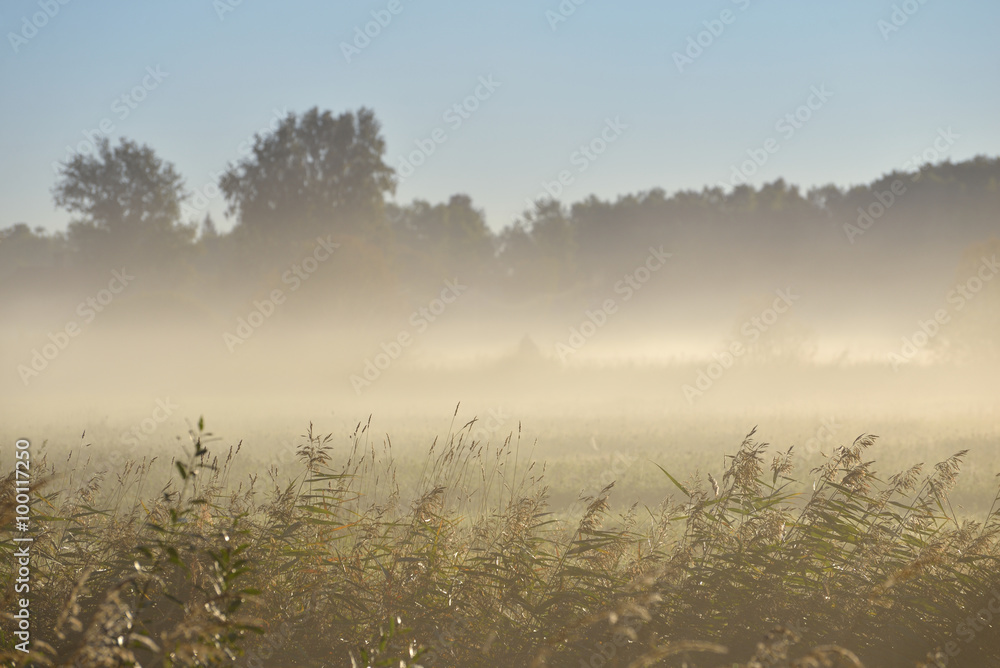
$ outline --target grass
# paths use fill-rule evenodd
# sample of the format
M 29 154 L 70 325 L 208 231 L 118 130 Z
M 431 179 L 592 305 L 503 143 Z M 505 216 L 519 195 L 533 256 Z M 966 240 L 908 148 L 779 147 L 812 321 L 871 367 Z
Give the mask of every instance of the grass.
M 9 623 L 0 631 L 2 658 L 14 665 L 119 666 L 679 666 L 695 667 L 886 666 L 1000 666 L 1000 612 L 1000 567 L 1000 496 L 978 521 L 957 514 L 948 497 L 960 473 L 963 451 L 927 469 L 917 465 L 883 476 L 875 468 L 876 437 L 867 435 L 828 451 L 811 470 L 797 470 L 794 449 L 773 453 L 750 432 L 721 470 L 684 476 L 646 460 L 634 464 L 659 476 L 666 494 L 658 504 L 613 504 L 614 482 L 596 489 L 565 512 L 555 513 L 549 503 L 546 471 L 522 446 L 519 432 L 498 443 L 476 440 L 473 420 L 434 445 L 421 465 L 399 473 L 390 438 L 374 438 L 370 424 L 359 424 L 343 452 L 330 435 L 304 433 L 293 470 L 234 475 L 241 446 L 222 447 L 199 423 L 179 461 L 141 460 L 83 477 L 37 461 L 33 529 L 31 602 L 36 642 L 30 658 L 14 651 Z M 12 552 L 12 497 L 0 497 L 1 552 Z M 12 609 L 13 557 L 5 553 L 0 566 L 8 594 L 3 609 Z

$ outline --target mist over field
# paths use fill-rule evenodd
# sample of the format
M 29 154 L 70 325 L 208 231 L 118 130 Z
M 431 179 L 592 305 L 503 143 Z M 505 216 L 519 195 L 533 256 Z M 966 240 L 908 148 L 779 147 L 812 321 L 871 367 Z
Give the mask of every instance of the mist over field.
M 16 95 L 0 111 L 0 450 L 1 661 L 10 666 L 454 666 L 1000 667 L 1000 136 L 995 27 L 1000 9 L 986 2 L 846 2 L 825 7 L 732 0 L 685 6 L 586 2 L 422 5 L 405 1 L 264 6 L 227 0 L 161 7 L 17 0 L 0 10 L 6 41 L 0 79 Z
M 579 411 L 671 413 L 864 411 L 920 416 L 932 411 L 988 410 L 997 404 L 997 242 L 995 231 L 1000 161 L 978 158 L 960 163 L 930 163 L 911 173 L 895 172 L 865 186 L 814 188 L 804 193 L 781 180 L 759 187 L 667 193 L 657 189 L 606 201 L 595 198 L 567 204 L 543 200 L 518 223 L 493 232 L 468 196 L 457 196 L 442 204 L 389 205 L 376 197 L 364 225 L 344 230 L 280 214 L 281 199 L 256 205 L 277 209 L 253 225 L 241 222 L 228 235 L 175 223 L 155 233 L 173 241 L 116 238 L 109 221 L 76 221 L 67 233 L 37 233 L 22 225 L 9 228 L 0 251 L 4 274 L 3 363 L 20 382 L 8 384 L 12 404 L 45 408 L 52 399 L 96 408 L 102 395 L 158 398 L 209 401 L 215 410 L 237 410 L 240 401 L 272 401 L 275 415 L 300 401 L 354 414 L 445 411 L 454 404 Z M 337 194 L 327 183 L 309 183 L 319 201 Z M 304 122 L 294 115 L 283 121 L 291 133 Z M 865 229 L 866 211 L 885 212 Z M 354 123 L 350 112 L 325 123 Z M 186 208 L 179 194 L 164 207 Z M 89 200 L 81 206 L 94 215 L 100 204 Z

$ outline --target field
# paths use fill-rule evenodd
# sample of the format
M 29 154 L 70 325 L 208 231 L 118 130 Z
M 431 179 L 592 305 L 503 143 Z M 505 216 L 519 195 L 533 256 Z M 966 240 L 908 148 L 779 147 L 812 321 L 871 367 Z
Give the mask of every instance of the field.
M 35 507 L 32 554 L 35 643 L 34 665 L 419 666 L 997 666 L 1000 642 L 992 616 L 1000 607 L 997 418 L 990 408 L 938 411 L 933 418 L 887 411 L 838 416 L 791 413 L 751 416 L 732 411 L 715 415 L 635 410 L 469 409 L 378 415 L 321 414 L 313 424 L 288 411 L 264 411 L 249 400 L 239 409 L 207 411 L 203 423 L 187 423 L 181 409 L 160 423 L 139 411 L 114 417 L 82 412 L 83 434 L 67 424 L 75 417 L 34 418 L 52 440 L 32 445 Z M 11 527 L 13 497 L 3 499 L 4 526 Z
M 511 0 L 504 2 L 100 2 L 8 0 L 2 76 L 11 96 L 0 157 L 0 668 L 1000 668 L 1000 89 L 996 85 L 1000 2 L 611 2 Z

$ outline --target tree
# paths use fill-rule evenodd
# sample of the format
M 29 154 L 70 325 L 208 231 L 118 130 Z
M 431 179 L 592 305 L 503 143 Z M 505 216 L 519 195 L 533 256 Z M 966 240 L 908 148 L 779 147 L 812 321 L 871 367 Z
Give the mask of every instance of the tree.
M 557 200 L 548 199 L 536 201 L 533 209 L 526 210 L 517 222 L 503 230 L 499 236 L 499 249 L 498 260 L 502 270 L 517 291 L 528 291 L 551 295 L 573 287 L 580 278 L 577 262 L 577 246 L 574 228 L 563 207 Z
M 70 241 L 81 253 L 86 261 L 119 262 L 128 257 L 133 263 L 171 260 L 177 251 L 191 243 L 195 229 L 179 222 L 181 204 L 184 199 L 182 180 L 172 165 L 161 160 L 149 146 L 142 146 L 123 138 L 114 149 L 106 137 L 98 143 L 96 155 L 77 155 L 65 165 L 53 190 L 56 205 L 80 216 L 69 225 L 68 236 Z
M 434 205 L 422 200 L 416 200 L 409 206 L 391 208 L 389 217 L 393 225 L 393 233 L 401 254 L 408 258 L 408 263 L 413 272 L 438 280 L 455 272 L 465 276 L 488 274 L 494 262 L 494 238 L 485 221 L 483 213 L 474 207 L 471 198 L 465 195 L 453 195 L 448 202 Z
M 371 232 L 382 220 L 385 195 L 395 190 L 394 172 L 383 160 L 385 145 L 374 112 L 364 108 L 335 117 L 328 111 L 321 112 L 315 107 L 299 117 L 290 113 L 273 133 L 257 137 L 251 155 L 228 170 L 220 180 L 220 187 L 228 202 L 228 214 L 237 216 L 239 229 L 270 240 L 281 234 L 287 238 L 337 230 L 348 233 Z
M 201 226 L 201 233 L 198 241 L 209 242 L 213 242 L 217 240 L 219 236 L 215 223 L 210 214 L 206 214 Z
M 23 269 L 30 269 L 32 274 L 40 268 L 50 269 L 60 266 L 65 253 L 65 236 L 60 233 L 50 233 L 40 226 L 33 230 L 25 223 L 21 222 L 5 229 L 0 229 L 0 282 L 7 284 Z

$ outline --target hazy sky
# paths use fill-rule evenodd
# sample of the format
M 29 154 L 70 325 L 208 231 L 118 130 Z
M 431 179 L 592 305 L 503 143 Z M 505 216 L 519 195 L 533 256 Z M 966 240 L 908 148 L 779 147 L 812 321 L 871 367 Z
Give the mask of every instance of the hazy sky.
M 569 16 L 560 15 L 560 0 L 507 0 L 495 3 L 413 0 L 348 2 L 235 0 L 158 2 L 55 0 L 5 0 L 0 9 L 4 43 L 0 49 L 0 229 L 20 221 L 61 230 L 69 216 L 52 205 L 53 165 L 92 130 L 148 143 L 180 170 L 190 190 L 202 189 L 278 111 L 374 109 L 381 121 L 392 167 L 433 135 L 446 138 L 400 188 L 396 200 L 442 200 L 455 193 L 469 193 L 496 229 L 506 224 L 565 169 L 563 200 L 574 201 L 593 193 L 606 197 L 660 186 L 670 191 L 729 181 L 749 150 L 766 159 L 750 180 L 756 184 L 780 176 L 803 185 L 860 183 L 903 165 L 932 146 L 941 128 L 959 135 L 946 151 L 954 159 L 1000 154 L 1000 42 L 996 37 L 1000 6 L 995 0 L 909 0 L 895 3 L 898 29 L 890 32 L 895 4 L 888 0 L 791 1 L 717 0 L 695 2 L 563 0 Z M 342 43 L 353 44 L 374 13 L 387 23 L 367 45 L 345 56 Z M 680 68 L 674 56 L 711 28 L 700 39 L 706 46 Z M 233 223 L 222 219 L 223 201 L 218 195 L 207 202 L 221 229 Z M 810 101 L 815 109 L 798 111 L 806 122 L 778 122 Z M 468 99 L 469 111 L 447 111 L 478 91 L 483 100 Z M 576 151 L 594 140 L 592 158 Z M 25 28 L 34 16 L 41 29 Z M 500 86 L 481 87 L 481 77 Z

